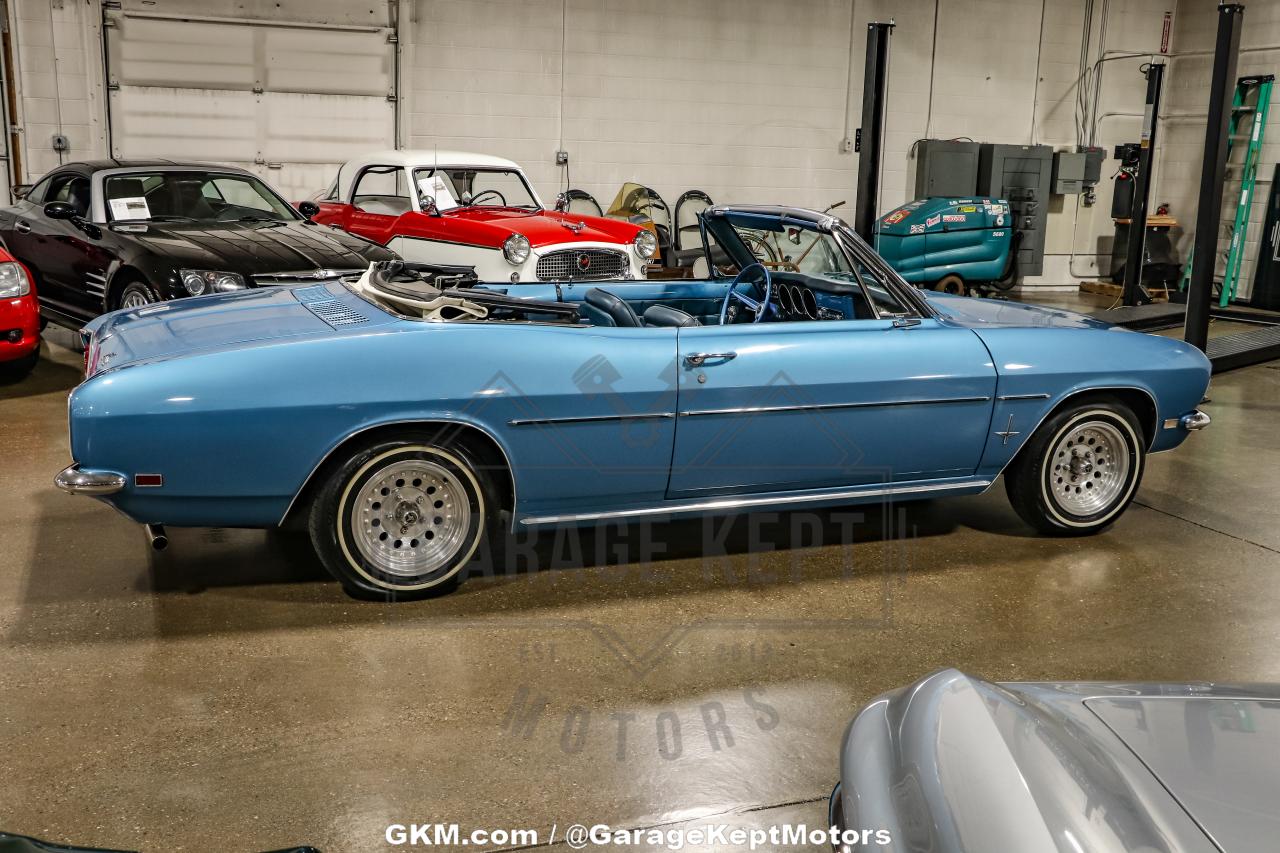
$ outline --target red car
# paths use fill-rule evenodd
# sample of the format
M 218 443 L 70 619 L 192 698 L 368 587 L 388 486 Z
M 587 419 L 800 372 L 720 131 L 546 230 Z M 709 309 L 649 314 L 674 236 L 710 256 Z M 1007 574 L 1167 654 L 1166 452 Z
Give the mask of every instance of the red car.
M 299 205 L 315 222 L 337 227 L 385 246 L 409 261 L 474 267 L 481 281 L 590 281 L 645 278 L 645 268 L 658 249 L 655 233 L 632 222 L 545 209 L 520 167 L 510 160 L 474 153 L 424 150 L 380 152 L 344 163 L 329 190 L 315 199 L 319 206 Z
M 15 261 L 7 251 L 0 249 L 0 378 L 13 379 L 25 377 L 34 367 L 38 359 L 40 340 L 40 316 L 31 276 L 23 265 Z

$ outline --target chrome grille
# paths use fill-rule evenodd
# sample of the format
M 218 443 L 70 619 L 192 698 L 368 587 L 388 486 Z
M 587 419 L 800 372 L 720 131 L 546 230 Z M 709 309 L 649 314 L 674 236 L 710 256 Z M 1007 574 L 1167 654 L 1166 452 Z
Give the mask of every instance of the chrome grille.
M 368 322 L 368 317 L 348 307 L 340 301 L 331 299 L 306 302 L 302 303 L 305 307 L 320 319 L 333 327 L 358 324 Z
M 536 275 L 539 280 L 552 281 L 589 281 L 622 278 L 629 269 L 628 259 L 625 252 L 597 249 L 567 249 L 550 252 L 537 259 Z
M 334 269 L 325 268 L 306 270 L 256 274 L 251 277 L 256 284 L 263 285 L 296 284 L 311 281 L 327 281 L 351 275 L 362 275 L 366 269 Z

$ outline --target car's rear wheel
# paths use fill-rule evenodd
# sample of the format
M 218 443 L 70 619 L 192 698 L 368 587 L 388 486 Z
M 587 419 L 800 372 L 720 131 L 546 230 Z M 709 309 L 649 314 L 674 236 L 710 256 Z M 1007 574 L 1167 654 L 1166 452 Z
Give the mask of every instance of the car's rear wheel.
M 1122 514 L 1134 497 L 1144 470 L 1146 453 L 1140 425 L 1132 411 L 1115 400 L 1101 398 L 1072 405 L 1054 414 L 1035 432 L 1006 472 L 1006 488 L 1012 505 L 1022 519 L 1041 532 L 1061 536 L 1086 535 L 1098 532 Z
M 354 596 L 387 599 L 412 599 L 438 595 L 454 589 L 464 568 L 477 553 L 496 516 L 497 503 L 487 475 L 461 443 L 437 443 L 430 435 L 379 441 L 357 450 L 333 470 L 313 502 L 309 523 L 311 539 L 324 565 Z
M 945 276 L 937 281 L 934 285 L 932 289 L 941 292 L 958 295 L 966 295 L 968 291 L 967 285 L 961 276 L 954 274 L 950 274 Z
M 155 293 L 147 283 L 140 281 L 131 281 L 123 287 L 118 298 L 116 307 L 122 309 L 131 309 L 142 308 L 159 300 Z

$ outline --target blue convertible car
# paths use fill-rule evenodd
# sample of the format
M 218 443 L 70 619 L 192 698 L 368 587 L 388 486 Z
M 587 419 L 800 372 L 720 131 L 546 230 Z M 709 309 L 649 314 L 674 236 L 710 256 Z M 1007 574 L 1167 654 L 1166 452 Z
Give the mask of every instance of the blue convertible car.
M 591 258 L 583 256 L 572 280 L 522 285 L 462 286 L 440 270 L 393 263 L 375 265 L 360 279 L 195 298 L 104 315 L 86 327 L 86 379 L 70 396 L 71 465 L 56 478 L 61 489 L 102 499 L 158 534 L 158 525 L 270 527 L 304 523 L 326 567 L 354 593 L 411 597 L 449 589 L 502 519 L 519 528 L 764 509 L 772 510 L 984 492 L 1001 474 L 1020 517 L 1047 534 L 1095 533 L 1123 512 L 1139 486 L 1146 454 L 1171 449 L 1209 421 L 1197 408 L 1210 378 L 1207 358 L 1180 341 L 1131 332 L 1075 314 L 1005 302 L 922 294 L 905 283 L 837 218 L 787 207 L 731 207 L 706 210 L 701 221 L 709 275 L 700 280 L 592 282 Z

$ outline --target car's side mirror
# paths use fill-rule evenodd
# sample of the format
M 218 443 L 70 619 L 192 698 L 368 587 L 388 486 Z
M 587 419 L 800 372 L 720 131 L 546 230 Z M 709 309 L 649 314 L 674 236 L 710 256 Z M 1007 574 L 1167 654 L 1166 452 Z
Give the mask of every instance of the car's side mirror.
M 53 201 L 44 205 L 43 210 L 44 215 L 50 219 L 72 221 L 79 218 L 78 210 L 72 205 L 66 202 Z
M 315 201 L 307 200 L 299 203 L 297 207 L 298 211 L 309 221 L 320 212 L 321 208 Z
M 569 200 L 566 193 L 561 193 L 557 195 L 554 207 L 555 210 L 562 213 L 568 211 L 569 207 Z
M 438 208 L 434 197 L 429 195 L 420 195 L 420 203 L 424 213 L 437 217 L 441 215 Z
M 11 187 L 11 195 L 14 201 L 18 201 L 24 199 L 30 192 L 33 187 L 33 184 L 19 184 Z

